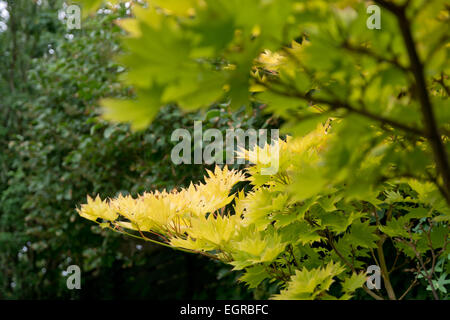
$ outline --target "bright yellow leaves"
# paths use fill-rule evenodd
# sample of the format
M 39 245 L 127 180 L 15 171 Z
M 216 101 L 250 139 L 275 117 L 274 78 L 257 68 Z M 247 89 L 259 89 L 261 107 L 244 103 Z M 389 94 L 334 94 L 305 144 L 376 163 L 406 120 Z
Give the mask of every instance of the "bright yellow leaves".
M 171 245 L 187 249 L 203 251 L 220 250 L 225 251 L 229 245 L 229 242 L 237 237 L 241 224 L 241 218 L 237 215 L 227 216 L 215 215 L 210 215 L 206 218 L 204 217 L 196 217 L 191 220 L 191 227 L 185 230 L 187 235 L 180 237 L 171 239 Z
M 270 185 L 275 183 L 279 183 L 283 185 L 288 185 L 300 180 L 295 178 L 297 174 L 305 173 L 305 178 L 313 170 L 317 171 L 317 164 L 321 159 L 322 150 L 324 151 L 328 140 L 328 136 L 326 130 L 326 125 L 319 124 L 316 128 L 306 135 L 298 138 L 287 137 L 286 141 L 280 140 L 274 141 L 270 144 L 266 144 L 262 147 L 256 146 L 251 150 L 240 150 L 237 154 L 238 157 L 246 160 L 255 165 L 246 169 L 250 175 L 249 179 L 255 187 L 259 187 L 263 185 Z M 274 170 L 274 174 L 270 174 L 270 169 L 274 167 L 274 163 L 278 167 Z
M 269 263 L 275 260 L 285 249 L 287 243 L 282 241 L 281 236 L 271 228 L 268 232 L 260 232 L 255 229 L 253 225 L 241 231 L 240 239 L 234 243 L 233 254 L 234 261 L 231 262 L 235 269 L 242 269 L 253 264 L 264 263 Z
M 274 158 L 279 158 L 281 153 L 282 154 L 287 151 L 287 144 L 282 140 L 278 138 L 278 141 L 274 141 L 270 144 L 265 144 L 262 148 L 256 145 L 254 149 L 250 150 L 238 150 L 238 157 L 249 161 L 253 164 L 255 164 L 260 167 L 267 167 L 271 165 Z
M 94 200 L 89 197 L 87 203 L 77 210 L 82 217 L 98 222 L 104 227 L 179 250 L 197 253 L 232 265 L 235 270 L 245 270 L 245 275 L 241 280 L 254 287 L 265 279 L 277 279 L 286 284 L 285 289 L 274 298 L 295 299 L 327 298 L 328 290 L 336 277 L 345 271 L 344 266 L 325 259 L 322 268 L 317 260 L 312 268 L 302 266 L 299 258 L 314 251 L 304 249 L 313 243 L 321 243 L 323 236 L 316 232 L 321 229 L 321 224 L 333 230 L 340 227 L 340 232 L 344 232 L 350 222 L 339 220 L 334 203 L 341 198 L 316 195 L 306 201 L 299 200 L 316 188 L 311 183 L 307 184 L 308 173 L 320 160 L 328 138 L 326 126 L 320 125 L 306 136 L 295 139 L 289 137 L 286 141 L 279 139 L 262 147 L 257 146 L 251 150 L 241 150 L 238 155 L 254 164 L 246 169 L 249 178 L 241 172 L 217 167 L 212 171 L 207 171 L 204 181 L 180 190 L 144 193 L 136 198 L 121 195 L 113 199 L 102 200 L 97 196 Z M 344 295 L 340 298 L 349 298 L 364 278 L 358 274 L 344 283 Z M 278 172 L 269 176 L 262 171 L 275 156 L 279 162 Z M 250 192 L 239 191 L 232 192 L 234 185 L 244 180 L 252 182 L 253 188 Z M 307 210 L 309 219 L 319 214 L 313 227 L 305 218 Z M 295 261 L 297 270 L 287 266 Z M 353 229 L 353 238 L 362 232 Z
M 284 61 L 286 58 L 281 54 L 277 52 L 271 52 L 270 50 L 266 50 L 262 53 L 261 53 L 257 60 L 258 63 L 265 69 L 271 72 L 276 72 L 279 70 L 280 66 Z
M 327 138 L 325 127 L 320 125 L 317 129 L 300 139 L 288 138 L 286 142 L 280 139 L 262 147 L 257 146 L 252 150 L 240 150 L 239 156 L 253 163 L 247 170 L 250 177 L 245 177 L 243 172 L 216 167 L 214 171 L 207 171 L 204 181 L 180 190 L 147 192 L 135 198 L 121 195 L 113 199 L 89 198 L 77 211 L 84 218 L 101 223 L 101 227 L 107 227 L 124 233 L 128 230 L 146 240 L 155 241 L 146 237 L 143 233 L 151 233 L 158 236 L 159 243 L 202 253 L 214 252 L 215 257 L 226 261 L 239 260 L 235 267 L 274 260 L 284 249 L 285 245 L 276 233 L 267 233 L 274 223 L 281 219 L 285 222 L 282 225 L 295 221 L 296 215 L 289 215 L 295 194 L 291 192 L 292 185 L 296 183 L 296 174 L 316 162 Z M 242 191 L 236 195 L 230 191 L 239 181 L 249 180 L 253 184 L 254 190 L 246 194 Z M 268 175 L 263 172 L 268 163 L 272 162 L 275 156 L 279 162 L 279 170 L 274 175 Z M 226 206 L 236 199 L 232 210 L 225 212 Z
M 87 199 L 87 204 L 81 205 L 81 209 L 76 209 L 79 214 L 83 217 L 90 220 L 95 221 L 99 218 L 106 220 L 115 220 L 118 216 L 106 201 L 102 201 L 98 195 L 94 200 L 88 196 Z
M 101 218 L 105 220 L 114 221 L 119 215 L 127 219 L 136 225 L 142 231 L 146 231 L 155 226 L 159 227 L 170 225 L 170 222 L 176 218 L 185 219 L 194 216 L 203 216 L 208 213 L 212 213 L 225 206 L 233 200 L 234 196 L 228 194 L 235 183 L 245 180 L 244 174 L 233 170 L 228 170 L 227 166 L 223 170 L 216 166 L 214 173 L 208 170 L 208 175 L 205 179 L 205 183 L 191 184 L 189 188 L 167 192 L 168 191 L 158 192 L 158 191 L 146 193 L 135 199 L 130 196 L 125 196 L 120 195 L 116 198 L 102 201 L 98 195 L 94 202 L 88 195 L 88 203 L 82 205 L 78 211 L 80 215 L 91 220 Z
M 102 225 L 122 232 L 126 229 L 139 232 L 143 238 L 143 232 L 157 234 L 167 244 L 176 247 L 203 252 L 217 250 L 228 253 L 228 257 L 234 253 L 245 252 L 242 247 L 245 243 L 255 250 L 260 247 L 267 248 L 270 241 L 259 233 L 264 232 L 278 217 L 287 215 L 292 202 L 289 190 L 295 177 L 291 171 L 300 172 L 302 167 L 307 167 L 307 163 L 316 158 L 326 138 L 325 127 L 319 126 L 316 130 L 300 139 L 279 140 L 263 147 L 256 146 L 252 151 L 243 150 L 238 154 L 255 165 L 246 169 L 251 176 L 247 179 L 242 172 L 216 167 L 214 172 L 208 170 L 203 183 L 192 184 L 188 187 L 180 190 L 147 192 L 135 198 L 121 195 L 113 199 L 101 200 L 99 196 L 94 199 L 88 197 L 87 202 L 77 209 L 80 216 L 93 221 L 102 220 Z M 231 193 L 233 186 L 243 180 L 250 180 L 255 189 L 246 195 L 240 191 L 238 197 Z M 279 171 L 273 175 L 265 175 L 262 171 L 274 157 L 279 157 Z M 234 215 L 226 214 L 225 209 L 235 198 Z M 242 243 L 238 245 L 232 242 L 237 241 L 237 236 Z M 274 252 L 279 254 L 280 244 Z M 249 238 L 243 238 L 242 234 L 247 234 Z M 255 257 L 250 251 L 246 253 Z M 253 230 L 251 236 L 248 230 Z M 271 258 L 276 255 L 268 254 Z
M 231 189 L 237 182 L 245 180 L 245 176 L 241 173 L 227 168 L 221 169 L 217 166 L 213 172 L 209 171 L 204 183 L 191 184 L 189 188 L 169 192 L 165 191 L 159 192 L 157 191 L 146 193 L 136 198 L 119 195 L 116 199 L 101 200 L 99 196 L 94 200 L 88 196 L 87 203 L 82 205 L 77 211 L 84 218 L 95 221 L 99 218 L 103 220 L 102 226 L 107 225 L 111 228 L 121 231 L 125 229 L 138 231 L 144 239 L 143 232 L 148 232 L 159 235 L 166 242 L 174 246 L 194 250 L 215 250 L 231 239 L 235 234 L 241 220 L 239 216 L 222 216 L 217 214 L 218 210 L 223 208 L 234 199 L 234 195 L 230 195 Z M 192 239 L 199 240 L 192 243 Z
M 273 298 L 283 300 L 285 299 L 290 300 L 295 299 L 308 300 L 312 300 L 321 295 L 324 295 L 334 281 L 334 277 L 344 272 L 345 268 L 339 263 L 330 262 L 325 268 L 318 268 L 309 270 L 305 268 L 301 270 L 296 270 L 295 275 L 293 276 L 286 289 Z
M 234 171 L 229 171 L 227 167 L 222 170 L 218 167 L 216 167 L 214 172 L 207 170 L 208 175 L 205 179 L 205 184 L 200 183 L 196 185 L 191 184 L 189 188 L 182 190 L 179 194 L 188 209 L 189 213 L 197 216 L 201 216 L 215 211 L 224 207 L 233 200 L 234 196 L 229 195 L 231 189 L 237 182 L 245 180 L 244 174 Z

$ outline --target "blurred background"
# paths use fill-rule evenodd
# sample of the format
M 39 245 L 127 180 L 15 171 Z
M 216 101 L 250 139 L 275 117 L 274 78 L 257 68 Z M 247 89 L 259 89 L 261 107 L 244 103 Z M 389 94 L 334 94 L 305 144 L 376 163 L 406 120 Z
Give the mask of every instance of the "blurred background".
M 255 291 L 249 291 L 236 281 L 240 275 L 224 265 L 201 257 L 150 244 L 101 229 L 96 225 L 78 216 L 75 207 L 86 200 L 86 195 L 116 196 L 120 193 L 135 195 L 147 190 L 181 187 L 203 178 L 205 166 L 199 165 L 174 165 L 170 159 L 170 151 L 176 143 L 170 141 L 171 131 L 181 127 L 193 130 L 193 120 L 203 120 L 203 129 L 217 128 L 223 131 L 230 127 L 251 128 L 279 127 L 277 121 L 261 113 L 262 106 L 254 106 L 251 114 L 241 111 L 229 112 L 226 104 L 212 106 L 207 112 L 182 114 L 176 106 L 165 106 L 149 128 L 141 132 L 132 132 L 126 124 L 112 124 L 100 119 L 97 102 L 99 98 L 133 96 L 133 90 L 122 86 L 119 81 L 122 68 L 114 62 L 112 56 L 121 52 L 118 39 L 122 32 L 113 20 L 130 14 L 125 4 L 114 10 L 99 10 L 96 16 L 83 21 L 80 30 L 68 30 L 64 22 L 65 3 L 58 0 L 1 0 L 0 5 L 0 286 L 0 299 L 240 299 L 267 298 L 275 289 L 266 283 Z M 74 264 L 81 267 L 81 290 L 67 290 L 65 269 Z

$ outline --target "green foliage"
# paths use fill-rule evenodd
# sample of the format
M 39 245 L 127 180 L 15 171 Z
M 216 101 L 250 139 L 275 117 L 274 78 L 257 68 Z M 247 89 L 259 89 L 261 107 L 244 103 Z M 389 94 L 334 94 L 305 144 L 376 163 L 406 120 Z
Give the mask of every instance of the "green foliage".
M 347 183 L 346 196 L 360 200 L 373 193 L 373 186 L 380 182 L 411 177 L 433 182 L 449 205 L 450 172 L 446 151 L 448 147 L 448 120 L 444 114 L 448 113 L 447 91 L 448 48 L 443 45 L 448 24 L 448 9 L 441 0 L 428 4 L 415 0 L 406 7 L 394 5 L 382 10 L 383 30 L 371 30 L 366 27 L 366 1 L 258 1 L 185 1 L 180 0 L 168 3 L 152 2 L 145 8 L 134 4 L 134 18 L 121 21 L 120 25 L 130 34 L 122 40 L 126 53 L 118 59 L 128 70 L 124 76 L 125 82 L 136 89 L 137 98 L 126 102 L 118 100 L 104 100 L 105 118 L 123 121 L 131 121 L 136 128 L 145 128 L 162 104 L 175 102 L 187 110 L 210 105 L 225 98 L 235 107 L 249 104 L 250 99 L 268 104 L 267 110 L 285 118 L 287 122 L 284 128 L 292 134 L 304 134 L 328 118 L 341 118 L 333 123 L 335 143 L 330 147 L 325 168 L 318 175 L 312 173 L 302 182 L 311 186 L 310 193 L 323 187 L 326 179 Z M 413 34 L 412 44 L 404 44 L 404 34 Z M 440 56 L 439 62 L 430 63 L 429 56 Z M 413 88 L 421 84 L 420 95 Z
M 439 292 L 443 297 L 443 299 L 448 300 L 449 296 L 448 297 L 448 292 L 446 286 L 450 283 L 450 279 L 448 279 L 449 265 L 448 261 L 450 260 L 450 255 L 447 255 L 447 257 L 444 256 L 440 258 L 433 268 L 430 269 L 425 272 L 416 273 L 417 279 L 421 279 L 427 285 L 426 288 L 427 291 L 432 291 L 431 284 L 426 283 L 426 275 L 432 273 L 436 273 L 436 279 L 432 279 L 432 283 L 435 289 L 439 291 Z M 446 270 L 445 271 L 444 266 L 446 266 Z
M 268 155 L 277 148 L 267 146 L 244 153 L 255 165 L 246 169 L 250 175 L 246 179 L 238 172 L 217 168 L 205 179 L 205 183 L 166 193 L 147 193 L 138 197 L 118 197 L 107 200 L 91 199 L 78 210 L 80 215 L 110 229 L 181 250 L 198 253 L 232 265 L 234 270 L 245 270 L 239 281 L 246 283 L 249 288 L 256 288 L 266 281 L 275 285 L 280 292 L 272 297 L 278 299 L 348 299 L 354 296 L 357 289 L 369 290 L 365 285 L 367 267 L 374 264 L 380 265 L 386 288 L 374 295 L 379 299 L 385 291 L 389 298 L 396 298 L 390 279 L 396 269 L 406 265 L 423 265 L 417 271 L 445 288 L 446 274 L 435 279 L 441 263 L 436 260 L 448 254 L 448 224 L 439 220 L 444 214 L 418 200 L 417 194 L 406 183 L 399 186 L 385 184 L 372 199 L 359 201 L 345 199 L 345 187 L 330 185 L 305 201 L 295 198 L 299 190 L 292 188 L 301 169 L 326 156 L 326 145 L 334 138 L 320 125 L 316 130 L 302 138 L 279 141 L 279 171 L 272 175 L 264 175 L 264 159 L 258 159 L 257 154 L 266 154 L 263 148 L 269 148 Z M 242 180 L 252 180 L 253 190 L 245 194 L 241 191 L 236 194 L 232 190 L 233 185 Z M 404 282 L 394 289 L 409 292 Z M 432 271 L 423 269 L 431 262 Z M 227 206 L 233 199 L 235 203 L 232 209 Z M 264 184 L 259 185 L 262 176 L 266 177 Z M 390 249 L 394 251 L 395 257 L 391 257 Z
M 280 282 L 281 298 L 348 298 L 360 282 L 359 275 L 371 264 L 380 265 L 385 288 L 376 294 L 365 287 L 365 292 L 378 299 L 382 296 L 392 299 L 409 297 L 413 289 L 398 279 L 397 261 L 407 265 L 426 279 L 434 299 L 439 299 L 446 278 L 437 278 L 436 265 L 440 256 L 448 254 L 448 223 L 450 219 L 449 112 L 449 48 L 447 44 L 450 18 L 449 8 L 444 0 L 426 1 L 373 1 L 381 7 L 382 30 L 371 30 L 366 27 L 366 1 L 302 1 L 220 0 L 152 2 L 146 7 L 134 6 L 134 18 L 120 24 L 130 34 L 122 40 L 126 53 L 119 60 L 128 70 L 124 76 L 125 83 L 136 88 L 136 100 L 104 100 L 105 118 L 132 122 L 135 128 L 143 128 L 150 122 L 162 103 L 176 103 L 187 111 L 226 99 L 232 107 L 250 106 L 250 101 L 267 104 L 266 110 L 285 119 L 284 129 L 295 137 L 310 136 L 319 125 L 324 125 L 328 137 L 323 145 L 317 139 L 301 140 L 299 149 L 307 152 L 288 152 L 293 157 L 281 155 L 279 175 L 266 176 L 259 173 L 264 164 L 258 163 L 248 170 L 254 189 L 245 199 L 247 208 L 242 214 L 244 230 L 231 248 L 215 248 L 233 256 L 227 261 L 238 269 L 247 268 L 251 272 L 243 277 L 254 287 L 264 279 Z M 203 252 L 211 250 L 197 237 L 183 239 L 186 247 Z M 389 270 L 386 261 L 393 261 Z
M 333 264 L 332 262 L 323 269 L 314 269 L 310 271 L 305 268 L 301 271 L 296 270 L 295 274 L 288 283 L 288 287 L 277 296 L 274 298 L 281 299 L 303 299 L 301 300 L 310 299 L 315 299 L 326 294 L 326 292 L 330 287 L 333 282 L 333 278 L 343 272 L 345 269 L 338 264 Z M 345 288 L 351 292 L 362 285 L 365 279 L 363 278 L 358 281 L 356 285 L 346 283 Z M 354 282 L 352 278 L 349 282 Z
M 124 7 L 110 15 L 101 15 L 84 22 L 82 30 L 73 30 L 73 37 L 66 36 L 66 30 L 55 14 L 58 4 L 53 3 L 53 7 L 44 5 L 16 12 L 17 20 L 36 10 L 32 29 L 39 28 L 39 34 L 19 27 L 17 34 L 21 46 L 19 61 L 30 61 L 25 73 L 26 81 L 21 81 L 21 68 L 16 68 L 15 91 L 10 91 L 8 82 L 0 82 L 1 107 L 6 116 L 1 118 L 0 190 L 0 298 L 16 298 L 156 298 L 247 298 L 252 296 L 241 287 L 231 286 L 239 274 L 232 274 L 228 268 L 213 262 L 186 254 L 181 255 L 160 247 L 148 246 L 138 249 L 143 244 L 135 240 L 125 245 L 119 236 L 80 223 L 73 213 L 73 208 L 89 194 L 101 193 L 113 196 L 119 193 L 136 194 L 149 189 L 171 188 L 201 178 L 204 166 L 175 166 L 167 156 L 175 143 L 170 140 L 170 133 L 177 128 L 193 127 L 193 121 L 207 117 L 205 112 L 184 113 L 174 105 L 166 105 L 157 115 L 151 127 L 139 133 L 132 132 L 127 124 L 111 124 L 99 118 L 98 99 L 106 97 L 133 97 L 133 90 L 120 84 L 117 79 L 124 69 L 112 61 L 112 55 L 120 52 L 117 37 L 121 31 L 112 21 L 125 15 Z M 231 125 L 244 127 L 269 125 L 268 116 L 262 116 L 258 107 L 251 118 L 242 111 L 231 113 L 226 106 L 216 105 L 203 127 L 224 130 Z M 78 264 L 82 270 L 82 292 L 68 290 L 62 273 L 71 264 Z M 9 72 L 10 55 L 6 54 L 0 60 L 6 67 L 2 71 Z M 0 33 L 0 41 L 10 42 L 11 33 Z M 49 42 L 55 53 L 49 54 Z M 33 49 L 34 34 L 38 38 Z

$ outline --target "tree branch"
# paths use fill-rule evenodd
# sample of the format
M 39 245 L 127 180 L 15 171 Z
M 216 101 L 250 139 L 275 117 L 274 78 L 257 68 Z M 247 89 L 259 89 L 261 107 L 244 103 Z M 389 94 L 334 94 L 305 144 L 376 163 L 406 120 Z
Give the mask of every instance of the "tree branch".
M 417 93 L 420 102 L 422 115 L 428 140 L 431 146 L 435 160 L 437 169 L 442 177 L 444 185 L 444 197 L 450 206 L 450 168 L 446 151 L 437 126 L 433 108 L 430 101 L 425 78 L 423 65 L 420 61 L 412 34 L 408 18 L 406 17 L 405 6 L 399 6 L 384 0 L 375 0 L 375 2 L 386 8 L 396 16 L 403 38 L 410 61 L 410 67 L 414 76 L 416 85 Z
M 343 262 L 351 269 L 353 273 L 357 274 L 355 267 L 349 262 L 345 258 L 339 251 L 334 244 L 334 240 L 332 235 L 327 229 L 326 231 L 328 242 L 334 251 Z M 382 297 L 373 292 L 364 284 L 362 288 L 367 293 L 375 299 L 378 300 L 384 300 Z
M 406 67 L 401 64 L 400 63 L 396 58 L 392 59 L 387 58 L 380 55 L 364 47 L 360 46 L 354 46 L 347 42 L 344 42 L 343 47 L 349 51 L 365 55 L 371 57 L 377 61 L 380 62 L 385 62 L 390 64 L 405 72 L 409 72 L 410 70 Z
M 366 110 L 357 108 L 352 106 L 345 102 L 337 100 L 330 100 L 308 96 L 307 95 L 297 91 L 293 92 L 287 92 L 277 89 L 272 86 L 270 86 L 263 82 L 257 80 L 257 83 L 265 87 L 269 90 L 275 93 L 286 96 L 294 97 L 316 104 L 328 105 L 331 110 L 345 109 L 349 112 L 357 114 L 378 122 L 389 125 L 394 128 L 401 130 L 419 137 L 425 137 L 426 133 L 420 129 L 409 126 L 392 119 L 386 118 L 377 114 L 372 113 Z
M 391 283 L 390 281 L 389 274 L 387 267 L 383 250 L 383 244 L 385 239 L 380 239 L 377 244 L 377 251 L 380 263 L 380 266 L 382 274 L 384 279 L 386 290 L 388 294 L 390 300 L 396 300 L 396 296 Z

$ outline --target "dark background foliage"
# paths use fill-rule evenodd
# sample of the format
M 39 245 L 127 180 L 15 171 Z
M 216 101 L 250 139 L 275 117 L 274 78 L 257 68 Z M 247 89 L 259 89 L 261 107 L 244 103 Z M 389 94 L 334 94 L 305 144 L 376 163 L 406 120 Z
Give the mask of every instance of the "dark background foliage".
M 85 202 L 86 195 L 114 196 L 121 192 L 135 195 L 146 190 L 179 187 L 203 177 L 204 165 L 174 165 L 170 159 L 170 151 L 176 143 L 170 141 L 171 132 L 177 128 L 193 128 L 193 120 L 204 120 L 203 128 L 215 127 L 224 130 L 230 127 L 242 128 L 276 126 L 276 121 L 261 114 L 261 106 L 255 106 L 252 114 L 247 114 L 242 110 L 230 113 L 225 105 L 212 106 L 209 112 L 184 114 L 175 106 L 165 106 L 148 130 L 133 133 L 127 125 L 110 124 L 100 119 L 97 100 L 103 97 L 133 96 L 132 88 L 123 88 L 117 80 L 122 69 L 112 59 L 112 55 L 120 50 L 117 39 L 120 31 L 112 20 L 127 14 L 125 6 L 113 13 L 99 15 L 84 22 L 81 30 L 68 31 L 58 17 L 58 11 L 63 8 L 61 1 L 42 1 L 40 5 L 32 1 L 8 1 L 9 18 L 4 21 L 8 28 L 0 34 L 0 98 L 0 299 L 80 298 L 123 299 L 139 298 L 154 299 L 231 299 L 268 297 L 270 287 L 254 292 L 248 292 L 243 285 L 236 283 L 239 273 L 230 273 L 230 268 L 202 257 L 179 252 L 123 237 L 110 231 L 105 231 L 78 217 L 75 211 L 76 204 Z M 67 290 L 64 271 L 74 263 L 82 268 L 82 290 Z

